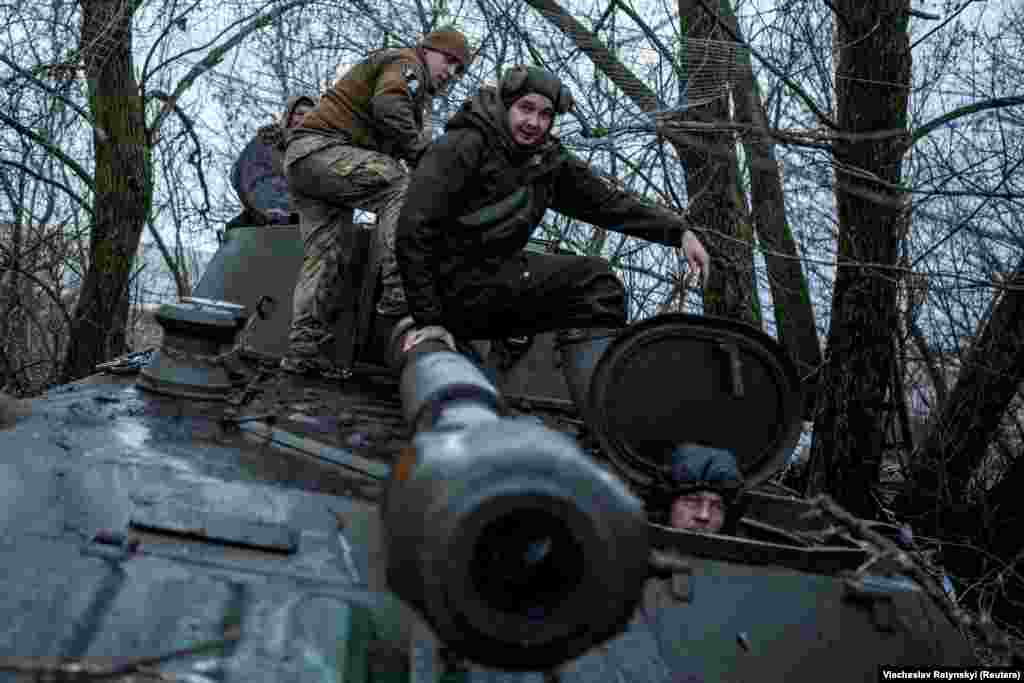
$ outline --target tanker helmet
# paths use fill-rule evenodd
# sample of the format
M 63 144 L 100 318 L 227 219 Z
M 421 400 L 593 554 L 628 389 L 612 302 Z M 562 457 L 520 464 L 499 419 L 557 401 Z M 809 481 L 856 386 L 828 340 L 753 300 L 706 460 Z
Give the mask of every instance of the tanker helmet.
M 720 495 L 725 506 L 725 519 L 722 529 L 723 533 L 734 533 L 736 525 L 743 512 L 742 498 L 743 476 L 731 451 L 685 443 L 678 446 L 674 449 L 665 468 L 661 484 L 652 493 L 652 511 L 656 522 L 668 523 L 673 502 L 681 496 L 707 491 Z
M 552 102 L 556 115 L 562 115 L 569 111 L 575 103 L 571 92 L 554 73 L 542 68 L 525 65 L 517 65 L 506 70 L 502 77 L 499 88 L 502 100 L 507 108 L 517 99 L 528 94 L 535 93 L 545 96 Z

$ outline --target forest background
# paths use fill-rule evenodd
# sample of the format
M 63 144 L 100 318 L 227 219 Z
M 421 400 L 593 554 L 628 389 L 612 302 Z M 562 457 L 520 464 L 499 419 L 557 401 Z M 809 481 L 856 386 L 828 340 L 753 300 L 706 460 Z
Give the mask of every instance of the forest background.
M 189 294 L 224 225 L 240 208 L 228 182 L 232 162 L 259 126 L 275 120 L 288 95 L 321 93 L 340 71 L 374 49 L 412 44 L 425 31 L 453 24 L 470 36 L 478 57 L 447 100 L 437 102 L 429 118 L 436 134 L 465 97 L 508 65 L 533 62 L 553 70 L 573 89 L 578 107 L 558 124 L 564 144 L 628 188 L 690 216 L 712 254 L 712 278 L 704 290 L 694 289 L 676 252 L 549 215 L 536 235 L 568 250 L 608 257 L 627 283 L 633 320 L 668 311 L 702 312 L 746 321 L 777 337 L 798 362 L 808 396 L 805 445 L 778 480 L 809 494 L 826 493 L 860 516 L 912 526 L 918 548 L 946 568 L 960 603 L 1013 632 L 1024 627 L 1024 534 L 1016 533 L 1024 517 L 1024 416 L 1020 393 L 1024 364 L 1024 182 L 1024 6 L 1014 2 L 888 0 L 452 0 L 53 0 L 0 3 L 0 389 L 23 397 L 89 374 L 95 366 L 139 344 L 138 323 L 154 303 Z

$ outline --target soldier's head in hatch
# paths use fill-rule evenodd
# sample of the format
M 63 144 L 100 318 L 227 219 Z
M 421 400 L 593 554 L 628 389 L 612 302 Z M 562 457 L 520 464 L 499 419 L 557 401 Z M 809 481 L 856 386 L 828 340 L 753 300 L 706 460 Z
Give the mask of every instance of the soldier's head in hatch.
M 734 457 L 729 451 L 687 444 L 677 447 L 673 452 L 668 476 L 667 521 L 672 528 L 714 533 L 722 531 L 732 532 L 737 520 L 737 500 L 743 486 L 743 478 Z
M 499 85 L 500 96 L 508 114 L 508 129 L 515 143 L 524 147 L 535 146 L 545 141 L 556 116 L 566 113 L 573 106 L 573 98 L 570 91 L 554 73 L 538 67 L 518 65 L 505 71 Z
M 462 75 L 472 60 L 466 37 L 460 32 L 451 28 L 446 28 L 434 31 L 423 36 L 419 44 L 436 90 L 440 91 L 448 84 Z

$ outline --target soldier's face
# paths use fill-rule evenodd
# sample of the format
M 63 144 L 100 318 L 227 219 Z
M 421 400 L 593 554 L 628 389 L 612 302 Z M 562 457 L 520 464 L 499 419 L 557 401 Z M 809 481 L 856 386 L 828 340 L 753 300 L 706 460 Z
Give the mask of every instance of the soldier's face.
M 725 508 L 724 500 L 720 494 L 709 491 L 701 491 L 690 494 L 679 496 L 673 501 L 670 513 L 670 523 L 673 528 L 712 533 L 718 533 L 724 524 Z
M 434 83 L 438 91 L 442 90 L 447 84 L 462 75 L 463 67 L 460 61 L 456 58 L 442 52 L 428 48 L 425 51 L 427 65 Z
M 307 105 L 300 105 L 294 109 L 291 113 L 287 124 L 289 128 L 293 128 L 301 124 L 302 120 L 308 112 L 312 110 L 312 107 Z
M 537 93 L 530 93 L 515 100 L 508 109 L 509 127 L 515 142 L 522 146 L 532 146 L 541 143 L 550 129 L 553 121 L 554 113 L 553 103 L 550 99 Z

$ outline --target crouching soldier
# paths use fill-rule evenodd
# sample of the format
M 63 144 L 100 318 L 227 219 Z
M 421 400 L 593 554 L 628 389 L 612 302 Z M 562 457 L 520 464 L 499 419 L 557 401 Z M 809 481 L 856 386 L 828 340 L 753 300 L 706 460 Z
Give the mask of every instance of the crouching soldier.
M 627 323 L 627 305 L 624 287 L 605 260 L 592 257 L 540 254 L 525 251 L 529 237 L 549 208 L 575 219 L 654 242 L 681 247 L 692 270 L 700 270 L 706 281 L 709 265 L 708 254 L 682 217 L 619 189 L 566 150 L 551 133 L 553 120 L 570 109 L 574 98 L 554 73 L 535 67 L 518 66 L 507 70 L 497 88 L 484 87 L 459 110 L 417 165 L 398 224 L 397 255 L 408 301 L 413 327 L 403 338 L 399 349 L 418 354 L 443 342 L 454 349 L 453 339 L 494 339 L 557 330 L 563 342 L 573 341 L 573 354 L 562 353 L 567 380 L 590 370 L 609 339 L 594 328 L 617 330 Z M 584 383 L 570 381 L 570 391 L 582 410 Z
M 233 165 L 231 177 L 232 185 L 243 207 L 243 213 L 228 223 L 228 227 L 290 223 L 292 219 L 292 210 L 283 164 L 288 131 L 298 126 L 304 117 L 316 104 L 314 99 L 304 95 L 289 99 L 280 121 L 261 127 L 254 138 L 249 142 Z
M 326 93 L 291 136 L 285 156 L 285 168 L 304 243 L 304 259 L 295 289 L 289 352 L 282 361 L 282 368 L 295 372 L 331 375 L 336 372 L 330 330 L 338 315 L 337 302 L 343 289 L 355 285 L 350 266 L 354 242 L 352 219 L 354 207 L 376 213 L 385 248 L 382 267 L 383 291 L 377 311 L 386 315 L 402 315 L 407 308 L 394 255 L 394 229 L 408 183 L 407 172 L 399 161 L 415 166 L 429 141 L 422 133 L 424 112 L 432 97 L 441 93 L 447 84 L 463 72 L 470 60 L 466 38 L 455 30 L 441 30 L 426 34 L 415 48 L 379 50 L 348 70 Z

